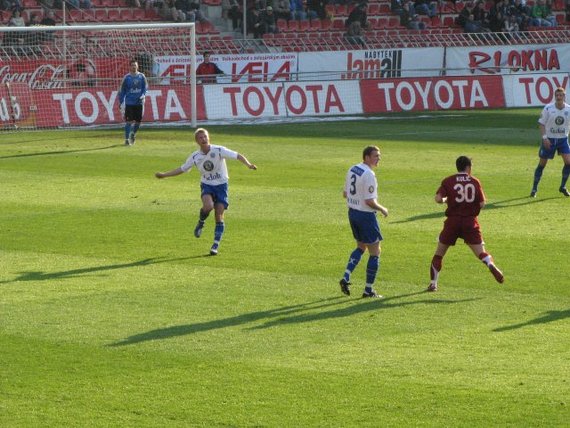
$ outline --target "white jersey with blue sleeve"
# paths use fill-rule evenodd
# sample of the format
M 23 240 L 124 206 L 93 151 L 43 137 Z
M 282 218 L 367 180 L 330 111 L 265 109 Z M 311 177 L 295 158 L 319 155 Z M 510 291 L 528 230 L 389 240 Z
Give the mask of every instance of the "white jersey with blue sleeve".
M 194 151 L 181 167 L 185 173 L 195 166 L 201 174 L 201 182 L 210 185 L 220 185 L 228 182 L 229 177 L 225 159 L 237 159 L 238 153 L 223 146 L 211 145 L 209 152 L 205 154 L 200 150 Z
M 568 136 L 570 128 L 570 105 L 565 103 L 563 109 L 558 109 L 554 102 L 545 106 L 538 121 L 544 127 L 548 138 L 564 138 Z
M 371 199 L 377 199 L 377 181 L 374 171 L 367 165 L 363 163 L 351 166 L 346 176 L 345 185 L 346 199 L 348 207 L 357 210 L 367 212 L 375 212 L 375 210 L 367 205 L 365 201 Z

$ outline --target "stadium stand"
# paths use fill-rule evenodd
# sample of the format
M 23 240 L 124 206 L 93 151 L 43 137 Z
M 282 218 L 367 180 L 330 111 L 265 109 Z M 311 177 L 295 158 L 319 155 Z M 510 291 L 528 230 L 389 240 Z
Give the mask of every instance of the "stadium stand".
M 426 30 L 410 30 L 400 26 L 399 17 L 391 13 L 389 0 L 369 0 L 367 8 L 368 25 L 364 33 L 364 45 L 353 45 L 345 40 L 346 27 L 345 22 L 355 4 L 347 5 L 328 4 L 325 9 L 327 18 L 301 21 L 278 19 L 277 24 L 278 34 L 265 34 L 260 40 L 254 40 L 227 29 L 227 21 L 221 18 L 221 0 L 202 0 L 203 9 L 210 21 L 196 23 L 197 50 L 210 50 L 220 53 L 287 52 L 391 48 L 439 46 L 469 46 L 517 44 L 568 43 L 570 39 L 570 26 L 567 20 L 565 0 L 554 0 L 552 8 L 559 26 L 551 28 L 530 28 L 513 36 L 501 33 L 465 33 L 456 23 L 457 16 L 468 3 L 457 1 L 441 1 L 438 7 L 438 15 L 432 18 L 421 16 L 420 20 L 426 24 Z M 154 7 L 137 8 L 127 5 L 128 0 L 92 0 L 92 9 L 69 9 L 64 15 L 61 10 L 55 11 L 58 21 L 69 25 L 101 23 L 160 22 L 165 21 Z M 33 13 L 43 17 L 43 10 L 37 0 L 23 0 L 25 21 Z M 10 17 L 10 12 L 0 11 L 0 25 L 6 25 Z M 490 8 L 493 0 L 487 0 L 485 8 Z M 527 0 L 527 5 L 531 6 L 535 0 Z

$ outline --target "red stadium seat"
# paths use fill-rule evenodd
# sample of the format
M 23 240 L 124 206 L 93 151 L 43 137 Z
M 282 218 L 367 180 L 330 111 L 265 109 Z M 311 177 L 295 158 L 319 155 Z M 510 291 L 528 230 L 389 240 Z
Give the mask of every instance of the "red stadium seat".
M 146 14 L 144 9 L 133 9 L 132 17 L 134 21 L 148 21 L 149 19 Z
M 446 27 L 451 28 L 455 26 L 455 20 L 453 16 L 445 16 L 443 19 L 443 26 Z
M 309 31 L 311 25 L 309 21 L 307 20 L 302 20 L 304 21 L 299 21 L 298 30 L 300 32 L 305 32 Z
M 348 17 L 348 10 L 346 5 L 337 5 L 336 7 L 334 16 L 337 17 Z
M 387 24 L 387 28 L 395 28 L 400 26 L 400 21 L 399 17 L 396 17 L 394 16 L 389 18 Z
M 373 4 L 369 4 L 367 14 L 369 16 L 373 16 L 380 15 L 380 4 L 376 3 L 371 3 Z
M 133 20 L 133 13 L 132 9 L 124 8 L 120 9 L 119 10 L 119 20 L 122 22 L 129 22 Z
M 298 32 L 299 28 L 299 22 L 295 20 L 290 20 L 288 23 L 287 29 L 284 31 L 289 32 Z
M 120 11 L 117 9 L 109 9 L 107 13 L 107 21 L 110 22 L 120 22 Z
M 328 31 L 332 26 L 332 21 L 329 19 L 325 19 L 321 20 L 321 29 L 324 31 Z
M 322 29 L 321 22 L 319 19 L 315 19 L 311 21 L 309 30 L 312 31 L 321 31 Z
M 98 22 L 108 22 L 108 16 L 107 11 L 108 10 L 100 8 L 102 9 L 96 9 L 95 12 L 95 20 Z
M 336 20 L 334 20 L 333 23 L 332 28 L 336 30 L 345 30 L 345 25 L 344 20 L 338 19 Z

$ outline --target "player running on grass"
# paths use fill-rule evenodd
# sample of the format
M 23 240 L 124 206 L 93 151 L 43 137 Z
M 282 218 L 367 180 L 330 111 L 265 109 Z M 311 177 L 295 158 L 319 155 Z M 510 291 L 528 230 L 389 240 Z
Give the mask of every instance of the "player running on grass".
M 556 152 L 563 157 L 564 165 L 562 171 L 562 178 L 559 190 L 564 196 L 569 197 L 570 193 L 566 188 L 566 184 L 570 174 L 570 146 L 568 141 L 568 137 L 570 126 L 570 106 L 565 101 L 565 89 L 560 87 L 555 90 L 555 101 L 545 106 L 538 121 L 542 137 L 542 141 L 539 151 L 539 163 L 535 170 L 533 186 L 529 197 L 536 197 L 538 186 L 544 169 L 549 159 L 553 159 Z
M 229 178 L 225 159 L 237 159 L 251 170 L 256 170 L 257 166 L 249 162 L 247 158 L 237 152 L 228 149 L 222 146 L 210 144 L 209 134 L 206 129 L 200 128 L 195 131 L 195 140 L 200 149 L 191 154 L 182 166 L 167 172 L 158 172 L 154 175 L 160 179 L 179 175 L 188 171 L 195 166 L 201 174 L 201 197 L 203 205 L 199 213 L 199 220 L 194 231 L 195 238 L 200 238 L 206 218 L 214 209 L 216 224 L 214 234 L 214 241 L 210 251 L 210 255 L 217 255 L 220 242 L 225 229 L 224 218 L 224 213 L 228 206 L 228 182 Z
M 504 279 L 503 274 L 494 263 L 492 256 L 485 251 L 483 239 L 477 217 L 486 200 L 481 184 L 478 179 L 471 175 L 472 160 L 465 156 L 460 156 L 456 161 L 457 174 L 445 178 L 436 193 L 435 198 L 436 203 L 447 203 L 445 214 L 447 218 L 444 223 L 444 227 L 439 236 L 439 241 L 430 266 L 430 284 L 426 291 L 432 292 L 437 291 L 439 274 L 442 268 L 442 261 L 449 247 L 455 245 L 458 238 L 462 238 L 478 258 L 487 265 L 497 282 L 503 283 Z

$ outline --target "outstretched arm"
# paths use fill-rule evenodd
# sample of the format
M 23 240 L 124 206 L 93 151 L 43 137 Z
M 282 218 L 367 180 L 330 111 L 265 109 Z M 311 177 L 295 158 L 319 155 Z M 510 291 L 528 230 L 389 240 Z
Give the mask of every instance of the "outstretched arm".
M 246 157 L 238 153 L 237 159 L 242 163 L 248 167 L 250 169 L 256 170 L 257 168 L 255 164 L 250 163 Z
M 179 167 L 175 169 L 167 172 L 157 172 L 155 173 L 155 177 L 160 179 L 170 177 L 176 176 L 181 174 L 185 172 Z

